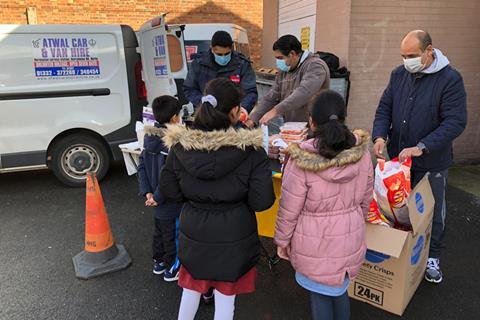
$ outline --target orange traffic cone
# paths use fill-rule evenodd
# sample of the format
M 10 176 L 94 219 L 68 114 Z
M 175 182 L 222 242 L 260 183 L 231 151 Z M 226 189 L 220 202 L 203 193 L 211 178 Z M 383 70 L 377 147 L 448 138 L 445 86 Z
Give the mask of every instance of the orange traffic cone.
M 125 249 L 122 245 L 115 244 L 98 182 L 94 173 L 91 172 L 87 174 L 86 187 L 86 213 L 85 244 L 84 251 L 76 255 L 73 259 L 74 266 L 77 278 L 87 279 L 126 268 L 131 263 L 131 259 Z

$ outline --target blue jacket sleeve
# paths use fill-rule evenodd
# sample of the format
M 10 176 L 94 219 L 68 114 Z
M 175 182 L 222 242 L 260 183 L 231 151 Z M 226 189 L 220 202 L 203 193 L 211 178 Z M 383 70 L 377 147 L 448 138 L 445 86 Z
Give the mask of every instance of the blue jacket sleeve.
M 157 162 L 160 169 L 158 175 L 158 183 L 153 194 L 154 199 L 159 205 L 163 205 L 166 201 L 160 189 L 160 181 L 162 173 L 163 170 L 166 162 L 166 157 L 168 157 L 164 154 L 162 153 L 158 155 L 157 156 L 158 162 Z
M 184 82 L 183 86 L 183 90 L 186 97 L 196 108 L 201 104 L 201 99 L 203 95 L 200 88 L 198 81 L 198 77 L 200 70 L 199 64 L 196 60 L 192 60 L 191 67 Z
M 467 122 L 467 117 L 466 94 L 463 82 L 461 75 L 455 72 L 455 77 L 450 82 L 443 93 L 439 110 L 440 124 L 436 129 L 421 140 L 425 145 L 429 152 L 436 152 L 446 147 L 465 130 Z
M 372 136 L 374 140 L 380 137 L 387 139 L 388 135 L 392 122 L 392 117 L 393 99 L 392 92 L 393 72 L 392 72 L 389 83 L 387 87 L 384 91 L 377 108 L 373 125 Z
M 142 151 L 142 152 L 139 157 L 139 163 L 137 171 L 137 175 L 139 183 L 139 195 L 144 196 L 148 193 L 151 193 L 152 191 L 150 187 L 150 182 L 147 175 L 145 168 L 144 159 L 145 154 L 144 156 L 145 151 Z
M 258 96 L 257 88 L 256 83 L 256 76 L 250 62 L 245 61 L 242 67 L 241 82 L 241 86 L 245 94 L 245 96 L 242 101 L 242 106 L 250 113 L 254 107 L 257 102 Z

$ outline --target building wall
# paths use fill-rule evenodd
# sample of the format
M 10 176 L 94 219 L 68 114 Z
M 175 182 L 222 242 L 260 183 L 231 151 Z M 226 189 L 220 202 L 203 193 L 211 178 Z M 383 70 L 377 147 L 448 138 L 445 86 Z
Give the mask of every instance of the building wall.
M 163 12 L 168 12 L 167 23 L 235 23 L 247 29 L 251 46 L 252 59 L 256 62 L 260 62 L 261 56 L 263 17 L 263 1 L 259 0 L 146 0 L 105 0 L 101 1 L 95 0 L 0 0 L 2 8 L 0 12 L 0 24 L 23 24 L 27 23 L 26 11 L 27 7 L 36 7 L 38 24 L 58 24 L 63 23 L 72 24 L 76 23 L 81 24 L 85 23 L 92 24 L 126 24 L 131 26 L 136 30 L 146 21 Z
M 323 51 L 335 53 L 340 59 L 340 63 L 344 65 L 349 55 L 350 27 L 351 4 L 352 0 L 317 0 L 317 19 L 316 28 L 315 51 Z
M 272 50 L 273 43 L 278 39 L 278 22 L 279 4 L 277 0 L 264 0 L 263 21 L 262 44 L 262 53 L 261 66 L 271 68 L 275 67 L 275 61 Z
M 357 127 L 371 128 L 374 115 L 379 99 L 387 83 L 392 69 L 402 63 L 399 51 L 400 41 L 407 32 L 414 29 L 422 29 L 428 31 L 432 36 L 434 47 L 441 49 L 447 56 L 454 67 L 462 74 L 468 96 L 468 105 L 469 121 L 467 129 L 455 143 L 455 158 L 457 162 L 480 161 L 480 33 L 480 2 L 463 0 L 447 1 L 443 0 L 413 1 L 383 0 L 354 0 L 351 5 L 350 36 L 347 65 L 351 72 L 352 85 L 349 106 L 349 121 L 352 126 Z

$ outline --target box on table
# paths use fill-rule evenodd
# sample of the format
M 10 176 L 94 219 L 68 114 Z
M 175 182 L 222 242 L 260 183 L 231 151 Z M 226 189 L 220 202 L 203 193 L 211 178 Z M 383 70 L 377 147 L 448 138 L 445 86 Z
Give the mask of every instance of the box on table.
M 370 304 L 374 306 L 398 315 L 402 315 L 424 276 L 426 264 L 428 258 L 434 206 L 434 200 L 427 174 L 410 194 L 407 205 L 413 231 L 408 232 L 369 223 L 366 224 L 366 241 L 368 250 L 365 261 L 356 279 L 352 281 L 348 290 L 350 297 Z

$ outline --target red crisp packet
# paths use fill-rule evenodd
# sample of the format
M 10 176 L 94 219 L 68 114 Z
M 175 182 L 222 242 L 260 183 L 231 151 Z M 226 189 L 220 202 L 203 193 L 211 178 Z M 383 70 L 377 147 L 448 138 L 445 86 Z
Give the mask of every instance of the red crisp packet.
M 391 227 L 390 223 L 386 217 L 380 212 L 378 205 L 375 199 L 373 199 L 370 204 L 370 205 L 366 221 L 370 223 L 375 224 L 381 225 L 387 227 Z
M 405 209 L 411 190 L 410 174 L 411 162 L 411 158 L 402 163 L 399 162 L 398 157 L 390 161 L 378 160 L 378 164 L 375 170 L 375 187 L 374 192 L 380 208 L 385 214 L 386 218 L 388 219 L 396 225 L 410 226 L 411 225 L 408 214 L 408 210 Z

